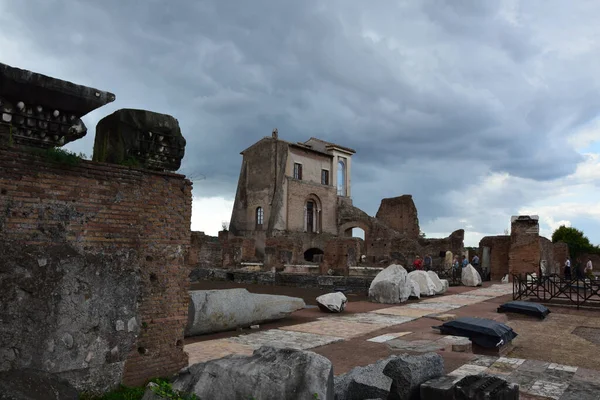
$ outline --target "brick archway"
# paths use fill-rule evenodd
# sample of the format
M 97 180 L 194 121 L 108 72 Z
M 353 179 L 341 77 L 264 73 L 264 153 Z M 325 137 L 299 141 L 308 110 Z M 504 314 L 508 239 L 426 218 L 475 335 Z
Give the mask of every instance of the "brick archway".
M 371 229 L 370 224 L 363 221 L 351 221 L 343 224 L 338 228 L 338 232 L 339 236 L 352 236 L 351 230 L 354 228 L 358 228 L 362 229 L 365 233 L 365 240 Z

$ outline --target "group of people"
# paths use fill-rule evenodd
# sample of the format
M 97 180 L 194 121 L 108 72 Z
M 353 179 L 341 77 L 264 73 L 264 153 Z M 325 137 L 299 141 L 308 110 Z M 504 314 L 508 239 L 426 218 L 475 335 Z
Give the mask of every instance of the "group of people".
M 454 258 L 453 265 L 452 265 L 454 269 L 458 270 L 460 268 L 465 268 L 470 263 L 465 255 L 462 256 L 462 260 L 463 261 L 459 262 L 459 258 L 457 254 Z M 475 254 L 472 259 L 471 264 L 474 268 L 479 266 L 479 257 Z
M 416 255 L 415 261 L 413 263 L 413 268 L 416 270 L 423 270 L 428 271 L 432 269 L 432 259 L 431 257 L 428 253 L 422 260 L 419 255 Z
M 590 257 L 588 257 L 585 267 L 581 272 L 581 263 L 578 259 L 575 268 L 575 277 L 579 279 L 586 278 L 591 280 L 595 279 L 593 272 L 593 267 L 592 262 Z M 571 261 L 569 257 L 567 257 L 564 266 L 564 273 L 565 279 L 572 279 L 573 273 L 572 275 L 572 270 Z

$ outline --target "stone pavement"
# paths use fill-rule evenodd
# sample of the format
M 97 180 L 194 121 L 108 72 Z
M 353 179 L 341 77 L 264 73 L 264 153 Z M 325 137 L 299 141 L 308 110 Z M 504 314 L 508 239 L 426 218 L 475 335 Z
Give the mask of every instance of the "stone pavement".
M 498 376 L 511 382 L 519 384 L 521 392 L 544 398 L 560 400 L 585 400 L 600 399 L 600 371 L 593 370 L 539 361 L 501 357 L 478 356 L 468 363 L 449 373 L 449 375 L 456 376 L 456 381 L 467 375 L 483 373 Z
M 477 315 L 474 305 L 512 294 L 512 285 L 498 284 L 465 292 L 423 298 L 418 302 L 411 302 L 396 306 L 352 303 L 348 304 L 370 311 L 352 313 L 324 314 L 316 310 L 301 310 L 313 313 L 310 321 L 299 323 L 281 321 L 276 328 L 256 331 L 248 334 L 231 333 L 232 337 L 204 340 L 186 344 L 185 350 L 190 356 L 190 364 L 219 358 L 229 354 L 251 354 L 252 350 L 266 345 L 316 351 L 332 360 L 335 374 L 339 374 L 352 367 L 372 362 L 372 357 L 384 358 L 386 354 L 406 352 L 419 353 L 437 350 L 446 359 L 450 357 L 459 357 L 446 363 L 451 375 L 459 377 L 472 373 L 483 372 L 503 377 L 520 385 L 522 392 L 543 398 L 562 399 L 600 399 L 600 371 L 525 359 L 479 356 L 470 353 L 470 345 L 464 343 L 464 338 L 445 336 L 432 332 L 431 325 L 441 324 L 434 319 L 446 315 Z M 361 352 L 373 353 L 359 357 Z M 498 318 L 505 317 L 497 313 Z M 338 368 L 341 363 L 345 368 Z M 453 363 L 459 367 L 452 367 Z

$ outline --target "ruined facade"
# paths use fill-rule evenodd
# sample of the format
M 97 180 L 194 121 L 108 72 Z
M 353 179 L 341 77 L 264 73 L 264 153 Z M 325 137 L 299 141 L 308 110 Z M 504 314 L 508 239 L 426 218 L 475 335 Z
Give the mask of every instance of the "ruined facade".
M 255 242 L 256 254 L 258 258 L 264 258 L 266 238 L 291 233 L 302 236 L 308 241 L 316 234 L 325 233 L 337 235 L 337 196 L 350 197 L 350 178 L 351 160 L 354 150 L 312 138 L 303 143 L 292 143 L 279 139 L 276 130 L 271 137 L 266 137 L 242 152 L 243 158 L 235 201 L 229 228 L 232 235 L 253 238 Z
M 212 258 L 213 267 L 233 268 L 258 263 L 266 270 L 344 275 L 348 275 L 351 269 L 357 267 L 381 267 L 394 260 L 405 265 L 412 264 L 416 256 L 432 255 L 434 266 L 441 267 L 444 253 L 449 250 L 460 255 L 463 250 L 464 231 L 458 230 L 445 239 L 421 239 L 416 207 L 410 195 L 383 199 L 376 216 L 372 217 L 353 205 L 351 197 L 351 160 L 354 150 L 315 138 L 302 143 L 293 143 L 279 139 L 276 129 L 270 137 L 265 137 L 241 153 L 243 158 L 234 206 L 228 232 L 221 232 L 218 239 L 222 247 L 221 258 Z M 353 228 L 361 228 L 365 234 L 364 240 L 352 237 Z M 202 243 L 196 251 L 201 252 L 207 247 Z
M 568 253 L 568 247 L 564 242 L 553 243 L 548 239 L 539 235 L 539 218 L 535 216 L 512 216 L 511 221 L 511 235 L 490 236 L 482 238 L 479 244 L 479 250 L 482 254 L 482 267 L 489 271 L 492 280 L 498 280 L 508 274 L 510 278 L 513 274 L 540 273 L 540 267 L 544 265 L 548 274 L 555 273 L 561 273 L 561 268 Z
M 183 350 L 184 328 L 187 321 L 189 273 L 186 261 L 190 245 L 191 183 L 181 175 L 84 160 L 53 149 L 57 145 L 86 133 L 79 118 L 92 109 L 115 99 L 114 95 L 22 70 L 0 66 L 0 95 L 3 105 L 0 129 L 0 275 L 0 370 L 31 368 L 47 371 L 66 379 L 80 390 L 104 392 L 121 384 L 139 385 L 151 378 L 170 375 L 187 365 L 187 355 Z M 40 104 L 41 111 L 55 110 L 51 117 L 74 116 L 66 119 L 67 129 L 52 125 L 27 107 Z M 22 139 L 20 115 L 23 111 L 37 125 Z

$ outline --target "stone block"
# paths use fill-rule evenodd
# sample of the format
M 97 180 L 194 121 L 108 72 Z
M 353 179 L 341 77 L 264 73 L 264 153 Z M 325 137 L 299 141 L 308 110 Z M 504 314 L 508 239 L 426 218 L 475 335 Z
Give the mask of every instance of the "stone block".
M 0 399 L 7 400 L 78 400 L 79 398 L 77 390 L 67 382 L 50 373 L 31 369 L 25 369 L 23 370 L 15 370 L 0 372 Z
M 421 399 L 426 400 L 432 399 L 439 400 L 453 400 L 455 399 L 454 395 L 455 377 L 446 375 L 440 377 L 429 380 L 420 385 L 420 393 Z
M 182 136 L 178 121 L 174 117 L 145 110 L 127 109 L 120 109 L 99 121 L 97 125 L 94 146 L 93 160 L 117 164 L 123 164 L 161 171 L 178 171 L 185 152 L 186 139 Z
M 344 294 L 339 292 L 335 292 L 322 295 L 316 298 L 317 303 L 319 307 L 322 311 L 339 313 L 344 310 L 348 300 Z
M 387 304 L 393 304 L 406 301 L 410 296 L 412 289 L 411 280 L 409 280 L 407 271 L 400 265 L 392 264 L 378 274 L 373 280 L 369 289 L 369 299 L 375 302 Z
M 334 398 L 334 387 L 333 366 L 327 358 L 309 351 L 286 349 L 278 349 L 270 347 L 261 347 L 250 356 L 229 356 L 219 359 L 193 365 L 181 371 L 174 379 L 172 386 L 174 390 L 186 393 L 193 393 L 201 399 L 284 399 L 292 397 L 299 399 L 312 399 L 316 398 L 329 400 Z
M 431 379 L 441 377 L 444 373 L 444 363 L 443 359 L 439 354 L 434 353 L 430 353 L 418 356 L 403 355 L 389 361 L 383 370 L 383 374 L 393 379 L 391 392 L 397 394 L 399 400 L 418 400 L 420 393 L 419 389 L 421 384 Z
M 388 399 L 390 395 L 390 390 L 392 386 L 392 379 L 382 373 L 389 361 L 395 357 L 395 355 L 384 360 L 381 360 L 374 364 L 368 365 L 364 367 L 357 367 L 346 373 L 335 378 L 335 400 L 360 400 L 370 398 L 379 398 Z

